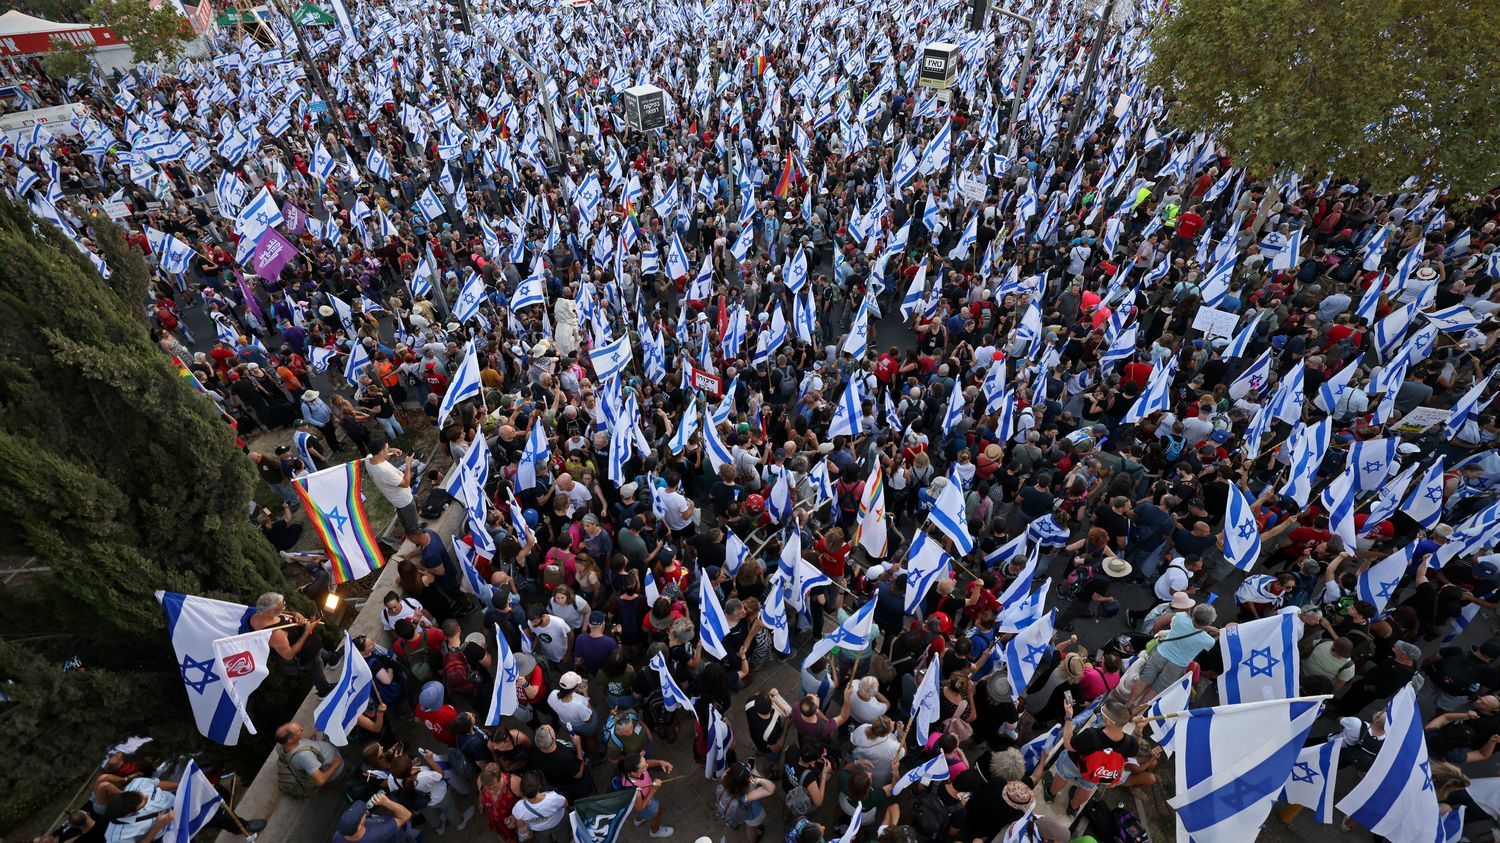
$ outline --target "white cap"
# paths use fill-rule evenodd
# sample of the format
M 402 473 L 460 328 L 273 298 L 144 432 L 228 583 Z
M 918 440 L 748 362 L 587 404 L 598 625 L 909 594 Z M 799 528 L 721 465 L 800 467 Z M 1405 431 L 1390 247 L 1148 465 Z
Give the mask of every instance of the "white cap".
M 867 569 L 865 573 L 866 580 L 874 580 L 880 578 L 885 573 L 886 569 L 885 565 L 881 564 L 876 564 Z

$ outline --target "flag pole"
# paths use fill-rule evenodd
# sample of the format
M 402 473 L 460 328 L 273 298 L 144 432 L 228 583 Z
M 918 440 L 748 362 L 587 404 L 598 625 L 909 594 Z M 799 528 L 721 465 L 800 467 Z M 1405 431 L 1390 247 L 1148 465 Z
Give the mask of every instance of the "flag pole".
M 235 775 L 232 781 L 229 797 L 224 803 L 223 809 L 248 843 L 253 843 L 257 838 L 257 834 L 248 831 L 234 810 L 234 796 L 239 776 Z
M 1261 707 L 1278 704 L 1288 701 L 1317 701 L 1322 702 L 1333 698 L 1332 694 L 1290 698 L 1290 700 L 1280 699 L 1211 707 L 1215 709 L 1226 709 L 1243 710 L 1250 707 Z M 1178 712 L 1151 716 L 1139 716 L 1143 721 L 1148 722 L 1170 720 L 1189 715 L 1195 710 L 1187 710 Z

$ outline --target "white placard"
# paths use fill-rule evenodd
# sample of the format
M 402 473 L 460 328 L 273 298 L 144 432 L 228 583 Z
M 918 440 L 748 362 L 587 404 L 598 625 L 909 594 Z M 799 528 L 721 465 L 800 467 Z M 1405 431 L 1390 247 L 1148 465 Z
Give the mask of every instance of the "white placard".
M 988 194 L 988 187 L 986 181 L 969 173 L 962 173 L 959 178 L 958 187 L 959 191 L 967 200 L 975 202 L 983 202 Z
M 1419 433 L 1434 425 L 1446 423 L 1450 416 L 1451 411 L 1447 409 L 1420 406 L 1415 408 L 1390 428 L 1393 432 L 1404 433 Z
M 1207 306 L 1199 308 L 1191 325 L 1193 329 L 1202 331 L 1206 336 L 1215 337 L 1232 338 L 1239 319 L 1239 315 Z

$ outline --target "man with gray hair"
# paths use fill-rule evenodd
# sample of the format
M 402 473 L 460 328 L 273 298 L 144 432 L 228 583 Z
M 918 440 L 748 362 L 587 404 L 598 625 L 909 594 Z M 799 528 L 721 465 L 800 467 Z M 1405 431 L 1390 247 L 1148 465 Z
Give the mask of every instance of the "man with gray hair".
M 337 663 L 341 657 L 337 652 L 324 653 L 315 628 L 321 623 L 321 617 L 307 618 L 297 612 L 287 612 L 285 597 L 277 592 L 266 592 L 257 599 L 254 612 L 249 619 L 249 626 L 253 631 L 276 627 L 269 637 L 269 646 L 283 661 L 299 663 L 302 671 L 310 677 L 320 697 L 326 695 L 334 688 L 325 675 L 324 666 Z
M 1216 618 L 1216 611 L 1212 605 L 1200 603 L 1187 612 L 1180 612 L 1174 616 L 1167 630 L 1157 636 L 1157 646 L 1149 652 L 1130 694 L 1129 704 L 1133 711 L 1149 702 L 1158 694 L 1177 682 L 1197 656 L 1215 643 L 1220 630 L 1212 625 Z
M 1373 702 L 1383 703 L 1411 681 L 1415 674 L 1421 657 L 1421 649 L 1409 642 L 1399 640 L 1394 643 L 1391 659 L 1379 660 L 1362 675 L 1349 682 L 1343 696 L 1331 702 L 1330 707 L 1344 716 L 1356 716 Z

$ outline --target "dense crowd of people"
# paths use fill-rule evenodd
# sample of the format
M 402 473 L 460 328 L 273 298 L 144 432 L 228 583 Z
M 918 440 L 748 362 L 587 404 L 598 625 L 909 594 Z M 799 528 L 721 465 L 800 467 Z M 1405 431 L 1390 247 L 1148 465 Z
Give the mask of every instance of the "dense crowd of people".
M 213 59 L 89 80 L 24 79 L 38 100 L 87 103 L 81 126 L 11 139 L 4 169 L 20 195 L 109 272 L 89 233 L 109 203 L 125 202 L 127 236 L 157 272 L 147 312 L 163 351 L 182 360 L 242 436 L 294 429 L 293 444 L 248 457 L 287 507 L 257 516 L 278 551 L 300 546 L 292 478 L 355 457 L 400 516 L 399 589 L 379 595 L 382 634 L 356 638 L 376 688 L 348 754 L 294 722 L 276 731 L 283 793 L 347 790 L 333 840 L 394 841 L 482 822 L 505 841 L 569 841 L 569 807 L 592 794 L 635 787 L 630 819 L 653 837 L 672 837 L 671 778 L 701 776 L 661 759 L 663 744 L 690 741 L 699 764 L 717 763 L 715 720 L 741 722 L 716 781 L 715 811 L 748 840 L 833 841 L 855 821 L 864 840 L 993 840 L 1021 820 L 1035 840 L 1065 833 L 1035 818 L 1035 798 L 1071 818 L 1098 789 L 1154 787 L 1169 748 L 1141 715 L 1187 675 L 1196 707 L 1217 702 L 1222 629 L 1289 611 L 1299 619 L 1300 693 L 1334 695 L 1323 711 L 1346 764 L 1365 771 L 1380 747 L 1384 703 L 1416 680 L 1423 689 L 1432 779 L 1444 814 L 1463 807 L 1470 827 L 1495 821 L 1466 790 L 1500 742 L 1500 641 L 1469 622 L 1499 598 L 1496 430 L 1497 193 L 1460 197 L 1418 181 L 1380 192 L 1354 174 L 1247 173 L 1213 136 L 1170 128 L 1171 94 L 1142 83 L 1154 3 L 1102 22 L 1079 2 L 1015 3 L 1037 27 L 994 16 L 979 33 L 966 29 L 967 3 L 713 2 L 470 10 L 471 36 L 435 4 L 350 3 L 348 24 L 306 30 L 308 66 L 282 18 L 270 25 L 285 47 L 221 36 Z M 458 470 L 484 452 L 483 517 L 451 538 L 434 531 Z M 1058 632 L 1027 682 L 1000 656 L 1046 606 Z M 953 42 L 963 61 L 945 96 L 916 85 L 924 43 Z M 638 83 L 666 91 L 665 129 L 629 130 L 620 94 Z M 517 665 L 518 712 L 489 726 L 499 632 Z M 874 636 L 802 663 L 808 647 L 873 602 Z M 100 802 L 101 840 L 147 840 L 141 805 Z M 432 423 L 444 449 L 430 470 L 391 443 Z M 919 584 L 907 553 L 922 540 L 939 543 L 953 564 Z M 480 395 L 448 410 L 468 348 L 478 352 Z M 935 669 L 938 718 L 917 729 L 913 698 Z M 271 233 L 297 254 L 264 276 L 251 271 Z M 705 649 L 703 582 L 722 608 L 724 631 Z M 900 789 L 903 774 L 942 756 L 950 776 Z M 326 686 L 316 647 L 276 647 Z M 1404 548 L 1406 565 L 1371 593 L 1367 574 Z M 403 743 L 392 730 L 414 718 L 431 739 Z M 798 670 L 794 693 L 764 679 L 782 665 Z

